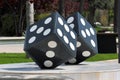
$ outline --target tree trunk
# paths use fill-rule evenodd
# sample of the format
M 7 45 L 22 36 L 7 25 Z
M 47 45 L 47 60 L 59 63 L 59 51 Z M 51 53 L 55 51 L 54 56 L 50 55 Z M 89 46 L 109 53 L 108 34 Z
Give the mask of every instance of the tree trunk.
M 30 3 L 30 0 L 27 0 L 26 3 L 26 18 L 27 26 L 29 26 L 34 23 L 34 3 Z
M 89 10 L 88 20 L 93 27 L 95 27 L 94 22 L 95 10 L 96 10 L 95 7 L 90 7 Z
M 85 0 L 79 0 L 80 2 L 79 8 L 79 12 L 82 14 L 84 8 L 84 4 Z
M 19 14 L 18 12 L 19 16 L 18 24 L 17 31 L 17 36 L 22 36 L 23 29 L 22 28 L 22 24 L 23 12 L 23 7 L 24 5 L 23 0 L 20 0 L 19 7 L 19 12 L 18 10 Z
M 1 15 L 2 16 L 0 13 L 0 37 L 2 35 L 1 33 L 2 25 Z
M 117 29 L 118 35 L 119 46 L 118 59 L 119 57 L 118 61 L 120 64 L 120 21 L 119 23 L 120 19 L 120 0 L 115 0 L 116 5 L 115 6 L 116 10 L 115 14 L 116 12 L 115 17 L 115 22 L 116 20 L 115 25 Z
M 26 19 L 27 27 L 33 24 L 34 22 L 34 3 L 31 3 L 30 0 L 27 0 L 26 3 Z M 25 56 L 28 58 L 30 58 L 28 54 Z
M 114 5 L 114 32 L 117 32 L 117 23 L 118 25 L 117 20 L 118 16 L 117 18 L 118 12 L 118 0 L 115 0 Z
M 59 7 L 58 11 L 63 17 L 64 15 L 64 0 L 59 0 Z

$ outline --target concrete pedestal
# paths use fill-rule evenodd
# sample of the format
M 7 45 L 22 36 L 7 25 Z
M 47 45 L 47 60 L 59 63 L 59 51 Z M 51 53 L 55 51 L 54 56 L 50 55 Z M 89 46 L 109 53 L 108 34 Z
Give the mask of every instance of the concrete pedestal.
M 8 64 L 0 65 L 0 80 L 120 80 L 120 64 L 118 64 L 117 60 L 111 60 L 109 61 L 92 62 L 84 62 L 78 65 L 62 65 L 56 68 L 57 69 L 46 70 L 42 70 L 34 63 L 26 63 L 12 64 Z

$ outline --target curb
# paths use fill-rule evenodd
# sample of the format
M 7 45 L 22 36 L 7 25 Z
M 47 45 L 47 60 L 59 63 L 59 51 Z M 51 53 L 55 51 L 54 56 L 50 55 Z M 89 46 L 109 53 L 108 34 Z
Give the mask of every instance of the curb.
M 26 38 L 24 37 L 0 37 L 0 41 L 4 41 L 15 40 L 24 40 Z

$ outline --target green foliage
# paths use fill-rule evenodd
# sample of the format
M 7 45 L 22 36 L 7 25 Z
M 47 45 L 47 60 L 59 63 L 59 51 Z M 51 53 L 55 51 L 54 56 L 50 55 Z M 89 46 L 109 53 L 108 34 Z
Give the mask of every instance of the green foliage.
M 100 22 L 101 22 L 103 26 L 107 26 L 108 24 L 108 11 L 106 10 L 102 10 L 101 12 L 102 14 L 100 18 Z
M 32 62 L 32 59 L 29 59 L 25 57 L 25 54 L 21 53 L 20 54 L 16 53 L 18 54 L 14 53 L 7 53 L 9 54 L 5 53 L 0 53 L 0 64 L 14 63 L 18 63 L 27 62 Z
M 95 21 L 101 22 L 100 21 L 100 14 L 99 9 L 96 9 L 95 14 L 94 18 L 95 16 Z
M 97 32 L 102 32 L 109 31 L 113 31 L 113 27 L 106 27 L 100 26 L 96 26 L 95 29 Z
M 14 25 L 13 16 L 10 14 L 6 14 L 1 17 L 2 23 L 2 27 L 0 32 L 2 35 L 3 36 L 13 36 L 15 33 L 15 29 Z
M 94 7 L 100 9 L 112 9 L 114 6 L 114 0 L 89 0 L 90 6 L 90 7 Z
M 84 16 L 87 20 L 88 18 L 89 12 L 88 11 L 84 11 L 83 13 L 82 11 L 82 16 Z
M 86 60 L 89 61 L 101 61 L 105 60 L 118 59 L 118 55 L 115 53 L 110 53 L 112 54 L 108 53 L 110 54 L 98 54 Z
M 26 54 L 22 53 L 18 54 L 19 53 L 0 53 L 0 64 L 14 63 L 18 63 L 29 62 L 33 62 L 33 60 L 31 59 L 26 58 Z M 118 54 L 114 53 L 110 54 L 98 54 L 86 60 L 89 61 L 101 61 L 106 60 L 117 59 L 118 58 Z
M 89 3 L 89 11 L 90 13 L 89 13 L 89 18 L 88 19 L 90 23 L 93 25 L 93 24 L 95 22 L 94 20 L 96 20 L 97 22 L 101 22 L 103 26 L 104 25 L 104 26 L 108 26 L 108 25 L 112 21 L 113 18 L 109 19 L 109 14 L 107 12 L 105 14 L 101 14 L 101 13 L 100 14 L 99 13 L 95 14 L 95 10 L 99 9 L 99 10 L 108 11 L 108 10 L 113 10 L 114 7 L 114 0 L 88 0 L 88 3 Z M 93 18 L 93 20 L 91 20 Z M 93 17 L 91 18 L 91 17 Z M 99 15 L 100 15 L 100 16 Z
M 101 26 L 97 26 L 96 28 L 95 26 L 95 30 L 98 32 L 102 30 Z
M 113 9 L 107 10 L 96 9 L 95 14 L 95 22 L 99 22 L 103 25 L 101 26 L 107 26 L 114 23 L 114 13 Z
M 108 13 L 109 17 L 109 23 L 113 23 L 114 21 L 114 12 L 112 8 L 111 11 L 110 9 Z
M 43 13 L 41 14 L 35 14 L 35 21 L 41 20 L 42 19 L 50 15 L 50 13 Z

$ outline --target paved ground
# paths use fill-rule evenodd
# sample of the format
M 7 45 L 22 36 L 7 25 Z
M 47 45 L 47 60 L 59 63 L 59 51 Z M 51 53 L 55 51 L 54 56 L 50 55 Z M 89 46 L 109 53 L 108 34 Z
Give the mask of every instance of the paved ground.
M 23 50 L 24 44 L 24 37 L 0 37 L 0 53 L 22 53 L 25 51 Z
M 91 62 L 84 62 L 78 65 L 62 65 L 58 67 L 55 69 L 46 70 L 42 70 L 34 63 L 26 63 L 8 64 L 0 65 L 0 80 L 4 79 L 7 80 L 11 79 L 18 80 L 120 80 L 120 64 L 118 64 L 117 60 L 111 60 L 107 61 Z
M 3 44 L 5 45 L 0 45 L 0 53 L 23 53 L 24 51 L 23 50 L 23 46 L 25 45 L 21 44 Z
M 24 53 L 23 47 L 24 48 L 24 39 L 25 39 L 25 37 L 0 37 L 0 53 Z M 117 48 L 117 53 L 118 53 L 118 48 Z M 118 41 L 117 42 L 118 42 Z M 118 47 L 118 46 L 117 46 Z
M 92 62 L 83 62 L 82 64 L 76 65 L 64 65 L 60 66 L 55 69 L 51 70 L 42 70 L 34 63 L 28 63 L 12 64 L 8 64 L 0 65 L 0 80 L 31 80 L 29 79 L 33 80 L 37 79 L 42 80 L 91 80 L 120 80 L 120 64 L 118 64 L 117 60 L 110 60 L 112 61 L 108 61 Z M 8 38 L 0 37 L 0 53 L 3 52 L 9 53 L 12 52 L 19 53 L 24 52 L 23 49 L 24 38 Z

